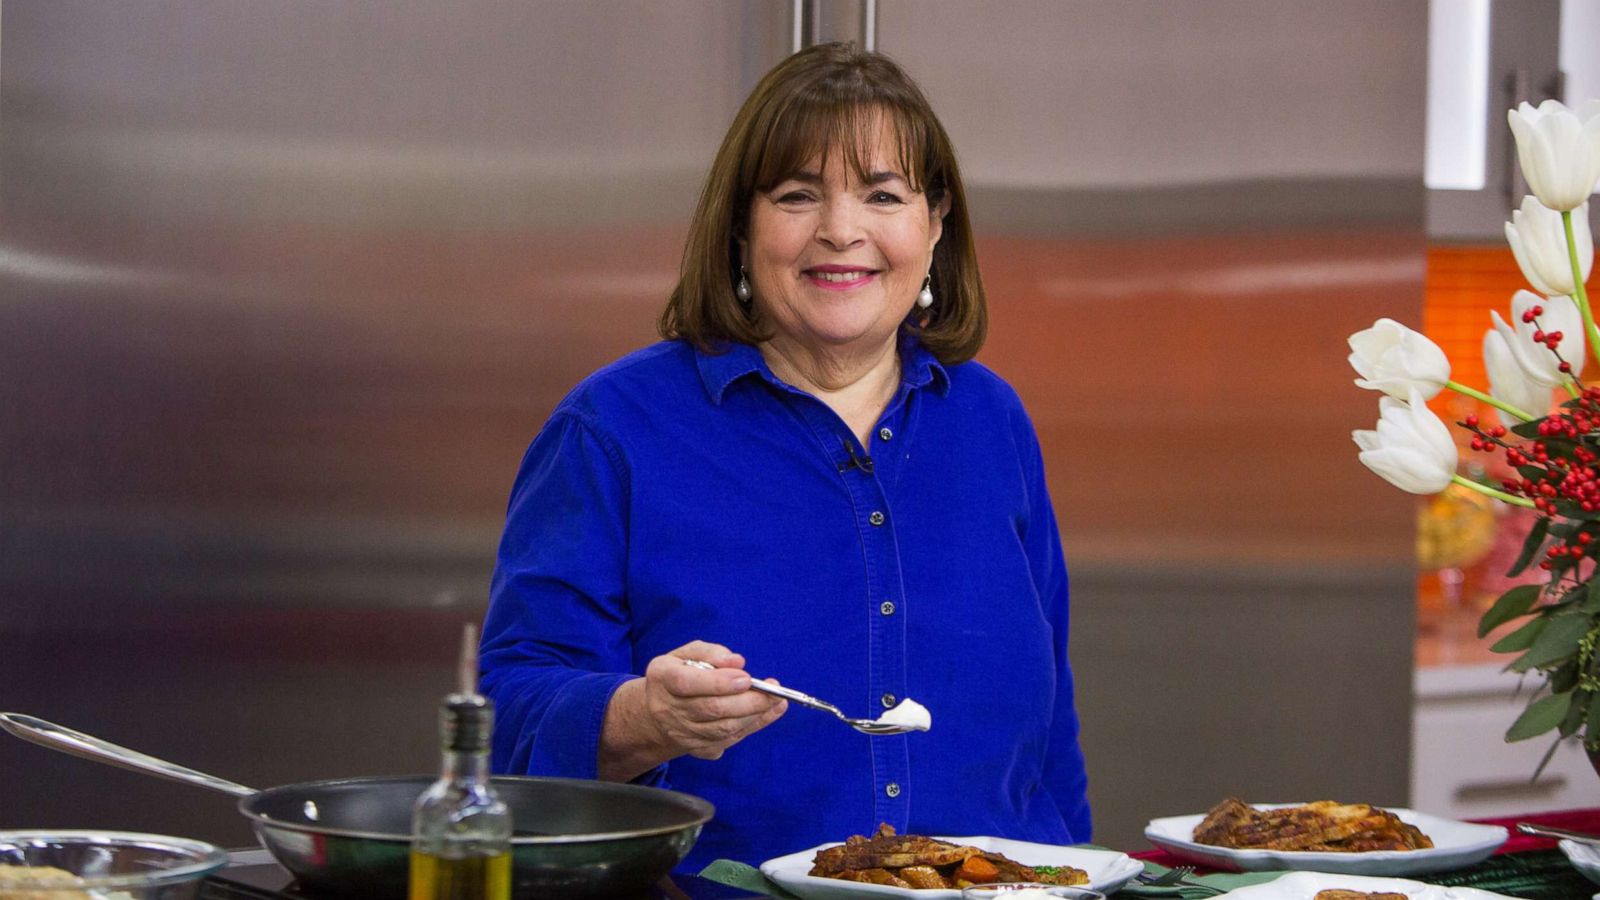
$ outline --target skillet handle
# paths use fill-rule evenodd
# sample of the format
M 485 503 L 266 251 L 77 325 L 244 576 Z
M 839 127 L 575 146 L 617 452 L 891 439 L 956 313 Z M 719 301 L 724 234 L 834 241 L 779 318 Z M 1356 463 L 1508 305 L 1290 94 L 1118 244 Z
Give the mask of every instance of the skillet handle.
M 65 727 L 24 714 L 6 712 L 0 714 L 0 728 L 25 741 L 85 759 L 185 783 L 242 798 L 257 793 L 254 789 L 119 746 Z

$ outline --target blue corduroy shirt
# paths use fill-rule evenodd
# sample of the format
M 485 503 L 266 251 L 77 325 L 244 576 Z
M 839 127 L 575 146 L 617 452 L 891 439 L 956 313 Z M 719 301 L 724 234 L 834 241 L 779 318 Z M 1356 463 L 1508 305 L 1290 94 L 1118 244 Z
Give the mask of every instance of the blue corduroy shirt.
M 833 702 L 854 717 L 874 717 L 905 697 L 931 710 L 932 731 L 887 737 L 861 735 L 826 714 L 793 705 L 779 721 L 733 746 L 718 760 L 676 758 L 638 780 L 702 796 L 718 809 L 681 869 L 693 872 L 714 858 L 760 861 L 891 824 L 901 833 L 987 835 L 1063 844 L 1092 836 L 1068 654 L 1068 582 L 1035 432 L 1014 390 L 980 363 L 943 366 L 911 337 L 901 341 L 902 382 L 864 448 L 829 406 L 775 378 L 755 347 L 737 344 L 713 355 L 672 340 L 633 353 L 587 378 L 563 400 L 530 445 L 514 484 L 483 636 L 481 685 L 497 706 L 493 756 L 495 772 L 594 778 L 604 713 L 612 691 L 658 656 L 698 638 L 744 654 L 749 671 Z

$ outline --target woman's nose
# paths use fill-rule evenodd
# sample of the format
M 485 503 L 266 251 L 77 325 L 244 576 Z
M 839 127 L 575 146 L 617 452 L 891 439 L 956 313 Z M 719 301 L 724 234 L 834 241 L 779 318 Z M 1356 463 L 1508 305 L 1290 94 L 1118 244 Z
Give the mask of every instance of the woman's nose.
M 850 202 L 830 201 L 823 204 L 816 234 L 816 240 L 836 250 L 847 249 L 861 242 L 864 238 L 859 216 L 860 210 Z

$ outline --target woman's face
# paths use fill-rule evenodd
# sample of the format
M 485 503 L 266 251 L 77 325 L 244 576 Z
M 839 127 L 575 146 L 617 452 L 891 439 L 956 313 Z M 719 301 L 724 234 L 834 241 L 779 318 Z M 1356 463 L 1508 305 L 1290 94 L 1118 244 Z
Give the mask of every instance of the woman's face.
M 924 194 L 913 191 L 905 173 L 899 170 L 892 134 L 882 127 L 868 169 L 871 177 L 863 184 L 840 151 L 830 152 L 825 167 L 821 156 L 811 159 L 797 174 L 752 197 L 748 233 L 741 245 L 756 308 L 780 340 L 821 355 L 873 350 L 890 342 L 912 307 L 930 267 L 933 249 L 941 234 L 943 209 L 930 209 Z

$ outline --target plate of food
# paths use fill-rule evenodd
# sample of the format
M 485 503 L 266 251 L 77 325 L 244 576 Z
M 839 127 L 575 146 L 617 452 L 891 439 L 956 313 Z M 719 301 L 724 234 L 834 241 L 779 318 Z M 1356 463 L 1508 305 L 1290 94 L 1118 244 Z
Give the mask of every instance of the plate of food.
M 1236 889 L 1220 896 L 1234 900 L 1514 900 L 1506 895 L 1473 888 L 1431 885 L 1412 880 L 1311 872 L 1295 872 L 1265 883 Z
M 996 882 L 1030 882 L 1087 887 L 1109 895 L 1143 871 L 1143 864 L 1120 852 L 1027 842 L 995 837 L 933 837 L 896 834 L 892 827 L 883 824 L 873 837 L 852 836 L 844 842 L 822 845 L 763 862 L 759 868 L 768 879 L 805 900 L 826 900 L 869 897 L 897 897 L 924 900 L 959 900 L 962 886 Z
M 1507 829 L 1446 819 L 1406 809 L 1383 809 L 1369 805 L 1319 801 L 1301 804 L 1263 804 L 1252 806 L 1230 797 L 1203 814 L 1154 819 L 1146 826 L 1145 837 L 1161 849 L 1213 868 L 1248 871 L 1297 870 L 1379 876 L 1417 875 L 1464 867 L 1488 858 L 1507 838 Z

